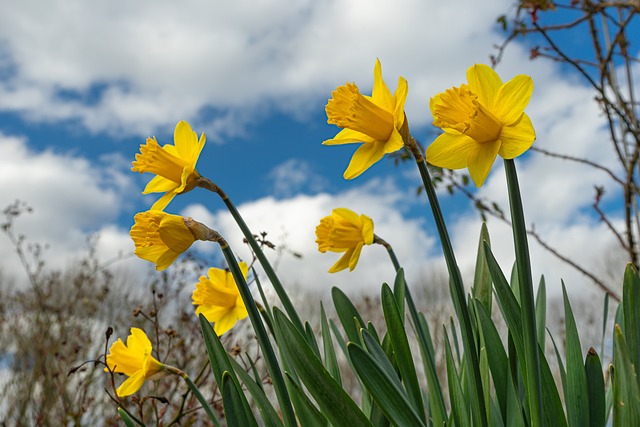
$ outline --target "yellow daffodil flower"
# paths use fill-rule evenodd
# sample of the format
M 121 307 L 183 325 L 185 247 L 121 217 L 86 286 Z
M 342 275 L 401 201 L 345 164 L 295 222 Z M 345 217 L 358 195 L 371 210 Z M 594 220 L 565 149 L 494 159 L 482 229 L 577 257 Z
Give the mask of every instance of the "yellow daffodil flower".
M 130 235 L 135 245 L 135 254 L 142 259 L 155 263 L 157 270 L 163 270 L 170 266 L 177 258 L 191 246 L 196 239 L 190 229 L 185 223 L 185 218 L 177 215 L 172 215 L 160 210 L 150 210 L 136 214 L 134 218 L 135 222 L 130 231 Z
M 477 64 L 468 69 L 467 74 L 468 83 L 447 90 L 430 99 L 430 106 L 434 119 L 433 124 L 445 131 L 428 148 L 426 152 L 427 161 L 436 166 L 451 169 L 460 169 L 468 167 L 469 173 L 478 188 L 483 184 L 497 156 L 507 159 L 518 157 L 531 147 L 535 139 L 535 132 L 530 119 L 524 112 L 533 92 L 533 81 L 529 76 L 519 75 L 503 84 L 497 73 L 487 65 Z
M 348 268 L 352 271 L 355 267 L 359 259 L 362 248 L 365 244 L 369 245 L 373 243 L 374 238 L 373 225 L 373 221 L 367 215 L 359 215 L 347 208 L 337 208 L 332 211 L 332 214 L 321 219 L 320 224 L 316 227 L 316 231 L 318 250 L 323 253 L 327 251 L 338 252 L 345 252 L 343 256 L 329 270 L 330 274 Z
M 145 186 L 143 194 L 162 192 L 166 193 L 159 200 L 154 203 L 151 209 L 163 210 L 177 194 L 183 192 L 188 185 L 200 176 L 195 168 L 196 164 L 206 140 L 204 132 L 198 141 L 197 135 L 186 121 L 180 121 L 176 126 L 174 133 L 174 145 L 167 144 L 161 147 L 155 138 L 147 138 L 146 144 L 140 146 L 140 154 L 136 154 L 131 170 L 140 173 L 149 172 L 157 175 Z
M 112 345 L 106 358 L 106 362 L 110 370 L 117 373 L 123 373 L 129 377 L 116 389 L 116 394 L 121 397 L 128 396 L 138 391 L 142 386 L 145 380 L 149 380 L 158 379 L 166 375 L 165 366 L 152 356 L 152 345 L 144 331 L 138 328 L 131 328 L 131 333 L 127 338 L 126 346 L 120 338 Z
M 229 331 L 238 321 L 247 317 L 248 313 L 231 272 L 216 268 L 210 268 L 208 271 L 208 276 L 201 276 L 192 295 L 193 305 L 197 305 L 196 312 L 197 315 L 202 314 L 210 322 L 214 322 L 214 330 L 219 337 Z M 246 263 L 240 261 L 239 266 L 246 281 L 248 271 L 248 267 Z
M 344 179 L 354 179 L 387 154 L 400 150 L 405 145 L 399 132 L 405 121 L 404 106 L 408 90 L 408 85 L 405 79 L 400 76 L 395 94 L 392 95 L 382 78 L 382 74 L 380 61 L 376 60 L 374 71 L 374 84 L 371 96 L 362 95 L 355 83 L 348 83 L 339 87 L 332 93 L 332 97 L 325 106 L 329 124 L 334 124 L 343 129 L 333 139 L 325 140 L 323 145 L 335 145 L 355 143 L 363 144 L 356 150 L 344 174 Z

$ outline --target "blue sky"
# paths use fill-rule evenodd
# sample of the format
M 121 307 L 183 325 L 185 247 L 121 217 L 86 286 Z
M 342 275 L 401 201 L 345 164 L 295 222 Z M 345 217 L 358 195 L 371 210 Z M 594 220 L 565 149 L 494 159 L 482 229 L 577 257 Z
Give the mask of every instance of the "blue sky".
M 410 82 L 406 111 L 415 137 L 427 144 L 433 137 L 428 97 L 464 81 L 466 69 L 475 63 L 486 63 L 504 37 L 495 23 L 496 17 L 514 8 L 510 0 L 438 2 L 434 0 L 293 2 L 280 0 L 222 2 L 214 1 L 43 1 L 23 2 L 0 1 L 0 208 L 19 198 L 34 206 L 35 212 L 17 223 L 18 230 L 34 241 L 50 244 L 47 258 L 52 265 L 64 267 L 83 252 L 86 234 L 100 232 L 99 254 L 106 259 L 133 250 L 127 234 L 134 214 L 149 207 L 155 198 L 139 194 L 149 178 L 129 171 L 131 161 L 146 137 L 155 135 L 160 143 L 172 143 L 172 130 L 178 120 L 187 120 L 198 133 L 205 132 L 208 140 L 197 169 L 225 189 L 255 231 L 267 230 L 274 243 L 303 254 L 303 260 L 273 253 L 281 273 L 289 283 L 328 290 L 329 285 L 375 289 L 393 277 L 382 248 L 366 248 L 355 273 L 324 274 L 337 257 L 316 252 L 313 231 L 318 221 L 335 207 L 346 207 L 372 216 L 378 233 L 393 244 L 413 281 L 439 275 L 442 263 L 425 199 L 413 195 L 419 180 L 412 164 L 397 166 L 384 159 L 356 180 L 345 182 L 341 176 L 355 147 L 325 147 L 320 142 L 335 135 L 336 128 L 326 124 L 324 105 L 334 87 L 354 80 L 365 94 L 371 89 L 375 59 L 381 59 L 384 77 L 392 92 L 400 75 Z M 610 185 L 599 172 L 537 155 L 526 155 L 518 163 L 528 221 L 552 243 L 596 270 L 605 268 L 602 254 L 614 252 L 615 244 L 606 229 L 589 213 L 594 184 Z M 528 47 L 514 41 L 497 70 L 505 81 L 519 73 L 530 74 L 537 85 L 528 111 L 539 135 L 535 145 L 597 160 L 616 168 L 605 143 L 606 130 L 588 87 L 551 61 L 528 61 Z M 443 195 L 442 201 L 462 268 L 468 275 L 473 265 L 481 221 L 466 200 Z M 175 199 L 167 210 L 191 216 L 221 231 L 242 256 L 241 238 L 219 202 L 201 190 Z M 534 274 L 546 274 L 548 283 L 585 283 L 584 279 L 533 244 Z M 507 271 L 513 261 L 510 230 L 494 221 L 489 224 L 496 252 Z M 480 194 L 507 206 L 502 168 L 498 161 Z M 0 268 L 10 276 L 21 277 L 9 244 L 3 236 L 0 242 Z M 147 270 L 147 263 L 131 259 L 120 266 L 133 274 Z M 214 247 L 198 244 L 198 248 L 215 259 Z

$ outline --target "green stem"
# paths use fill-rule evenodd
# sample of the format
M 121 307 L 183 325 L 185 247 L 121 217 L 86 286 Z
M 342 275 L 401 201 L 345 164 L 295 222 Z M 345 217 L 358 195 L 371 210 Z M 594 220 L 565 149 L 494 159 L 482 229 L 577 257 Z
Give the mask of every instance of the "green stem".
M 540 426 L 544 425 L 539 353 L 536 328 L 535 305 L 530 260 L 525 220 L 514 159 L 504 159 L 508 189 L 516 258 L 523 330 L 525 353 L 525 375 L 531 420 L 533 426 Z
M 266 364 L 271 377 L 283 417 L 286 426 L 293 427 L 297 426 L 296 418 L 280 367 L 276 356 L 250 290 L 238 265 L 235 257 L 228 244 L 223 238 L 218 241 L 222 250 L 230 270 L 236 282 L 237 286 L 248 312 L 249 317 L 254 329 L 258 343 L 264 355 Z
M 304 327 L 289 297 L 279 279 L 258 243 L 256 241 L 253 234 L 236 208 L 224 191 L 209 179 L 201 177 L 198 180 L 197 186 L 204 188 L 219 195 L 239 227 L 272 284 L 288 315 L 295 326 L 304 336 Z
M 195 384 L 187 374 L 179 370 L 178 374 L 183 378 L 194 395 L 200 403 L 209 417 L 216 427 L 221 427 L 221 425 L 217 419 L 217 418 L 206 398 L 204 397 Z
M 462 324 L 461 329 L 465 354 L 469 355 L 469 364 L 472 372 L 469 376 L 471 383 L 471 388 L 475 389 L 475 393 L 470 393 L 477 402 L 474 402 L 483 426 L 488 427 L 488 422 L 481 379 L 479 360 L 470 315 L 466 301 L 465 292 L 462 277 L 454 253 L 443 216 L 440 208 L 435 189 L 428 172 L 426 162 L 415 141 L 408 131 L 408 125 L 405 118 L 406 129 L 402 129 L 403 136 L 406 146 L 411 152 L 415 159 L 426 191 L 438 232 L 453 290 L 452 298 L 458 317 Z

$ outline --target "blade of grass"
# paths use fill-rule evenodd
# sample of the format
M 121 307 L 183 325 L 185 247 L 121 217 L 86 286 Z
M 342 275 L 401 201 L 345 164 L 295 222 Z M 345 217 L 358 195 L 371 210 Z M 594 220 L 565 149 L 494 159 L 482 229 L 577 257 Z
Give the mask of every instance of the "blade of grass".
M 566 331 L 565 329 L 566 339 L 565 347 L 566 353 L 566 371 L 567 381 L 565 391 L 565 403 L 567 410 L 568 423 L 570 427 L 581 427 L 589 425 L 589 405 L 587 380 L 583 362 L 582 350 L 577 328 L 564 283 L 562 283 L 565 317 Z
M 322 413 L 334 427 L 370 426 L 371 424 L 364 414 L 325 368 L 316 356 L 304 337 L 278 308 L 274 308 L 274 320 L 283 338 L 279 345 L 299 377 L 306 386 L 318 405 Z
M 529 399 L 528 398 L 531 422 L 534 427 L 542 426 L 544 421 L 544 410 L 542 394 L 542 386 L 536 326 L 535 307 L 533 293 L 533 286 L 525 220 L 514 159 L 505 159 L 504 162 L 508 188 L 513 232 L 520 294 L 525 357 L 524 371 Z
M 398 367 L 400 371 L 402 380 L 408 395 L 409 399 L 417 413 L 423 421 L 426 421 L 422 396 L 408 340 L 404 326 L 404 322 L 394 296 L 389 286 L 385 284 L 382 288 L 381 297 L 381 302 L 389 336 L 392 344 Z M 404 299 L 400 301 L 404 304 Z
M 589 422 L 589 427 L 604 427 L 606 423 L 605 408 L 605 387 L 602 366 L 599 356 L 592 346 L 589 350 L 585 359 L 585 367 L 588 389 L 588 400 Z
M 247 399 L 243 399 L 244 395 L 236 382 L 228 371 L 225 371 L 222 376 L 222 383 L 221 388 L 223 399 L 223 403 L 225 411 L 225 415 L 228 425 L 235 426 L 258 427 L 258 425 L 252 412 L 249 407 L 245 407 L 244 402 Z
M 379 407 L 386 416 L 394 425 L 410 427 L 426 427 L 426 425 L 420 418 L 409 401 L 401 388 L 397 387 L 397 383 L 375 359 L 361 347 L 351 341 L 347 346 L 356 371 L 361 380 Z

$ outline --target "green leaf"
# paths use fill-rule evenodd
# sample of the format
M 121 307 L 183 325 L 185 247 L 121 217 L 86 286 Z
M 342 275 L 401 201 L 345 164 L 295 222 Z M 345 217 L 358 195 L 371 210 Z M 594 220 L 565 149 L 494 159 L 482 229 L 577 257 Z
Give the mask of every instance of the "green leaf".
M 337 313 L 349 341 L 358 342 L 359 338 L 359 328 L 363 327 L 367 324 L 363 320 L 355 307 L 344 293 L 338 287 L 332 287 L 332 299 Z
M 386 353 L 382 347 L 372 335 L 366 329 L 361 329 L 363 343 L 371 356 L 380 364 L 380 366 L 394 382 L 396 386 L 404 392 L 406 397 L 406 392 L 403 388 L 402 382 L 395 367 L 389 359 Z
M 416 313 L 417 323 L 418 338 L 421 351 L 428 389 L 428 402 L 430 410 L 429 415 L 434 425 L 443 425 L 447 417 L 442 390 L 440 384 L 435 363 L 435 356 L 428 326 L 423 313 Z
M 567 409 L 567 413 L 568 423 L 570 427 L 583 427 L 589 425 L 589 405 L 587 380 L 585 371 L 581 346 L 577 328 L 564 283 L 562 283 L 566 328 L 566 371 L 567 381 L 565 391 L 565 402 Z
M 199 319 L 205 345 L 209 358 L 210 364 L 216 382 L 220 387 L 222 383 L 222 376 L 224 371 L 233 371 L 232 365 L 230 364 L 228 356 L 219 338 L 215 333 L 213 328 L 204 315 L 200 314 Z
M 490 247 L 490 239 L 486 223 L 483 222 L 481 229 L 476 260 L 473 290 L 473 297 L 477 299 L 482 303 L 489 313 L 491 313 L 492 307 L 492 279 L 487 265 L 485 251 L 483 242 L 487 242 Z
M 467 408 L 468 402 L 463 393 L 460 381 L 451 350 L 451 346 L 446 328 L 444 330 L 446 360 L 446 365 L 448 384 L 451 406 L 451 413 L 457 427 L 466 427 L 471 425 L 471 422 L 468 407 Z
M 544 276 L 541 276 L 539 285 L 536 296 L 536 304 L 535 308 L 536 318 L 536 325 L 537 337 L 538 343 L 541 349 L 545 349 L 546 321 L 546 288 Z
M 334 427 L 343 427 L 370 426 L 371 424 L 365 415 L 325 368 L 309 346 L 305 338 L 285 316 L 279 309 L 273 308 L 275 323 L 282 336 L 280 344 L 281 350 L 318 405 L 322 413 Z
M 525 366 L 524 353 L 524 348 L 520 307 L 507 281 L 490 249 L 485 245 L 488 264 L 492 277 L 499 305 L 506 322 L 516 351 L 517 361 L 521 369 Z M 542 397 L 544 410 L 544 425 L 561 427 L 567 425 L 560 397 L 551 371 L 542 351 L 538 346 L 540 366 L 540 379 L 543 392 Z
M 117 410 L 119 415 L 127 427 L 136 427 L 137 424 L 134 421 L 129 415 L 123 408 L 119 407 Z
M 276 411 L 267 397 L 261 384 L 257 383 L 235 359 L 229 357 L 229 360 L 233 367 L 237 375 L 252 396 L 261 415 L 264 425 L 268 427 L 281 427 L 283 424 Z
M 612 381 L 613 387 L 613 425 L 617 427 L 633 427 L 637 426 L 640 419 L 640 388 L 638 381 L 637 372 L 632 362 L 629 350 L 623 332 L 617 323 L 614 328 L 614 373 Z
M 305 320 L 305 332 L 307 340 L 311 348 L 314 352 L 319 359 L 320 357 L 320 350 L 319 350 L 313 329 L 307 320 L 306 322 Z
M 602 336 L 600 348 L 600 354 L 604 354 L 604 346 L 606 337 L 606 333 L 608 320 L 609 298 L 609 293 L 605 293 L 603 307 L 602 333 Z
M 228 425 L 236 426 L 259 427 L 252 412 L 248 406 L 245 406 L 243 400 L 244 396 L 235 380 L 232 377 L 228 371 L 225 371 L 222 376 L 222 383 L 221 387 L 224 407 Z
M 301 386 L 293 379 L 289 373 L 286 373 L 287 384 L 292 391 L 291 394 L 295 396 L 294 404 L 297 403 L 296 409 L 298 409 L 297 413 L 300 425 L 305 426 L 307 425 L 312 426 L 326 426 L 328 421 L 316 407 L 305 393 Z
M 327 369 L 338 384 L 342 385 L 339 365 L 337 361 L 336 355 L 330 330 L 323 304 L 321 303 L 321 330 L 323 342 L 324 359 L 324 363 Z
M 394 283 L 393 295 L 394 295 L 399 312 L 400 318 L 404 319 L 405 315 L 405 307 L 406 287 L 406 283 L 404 274 L 404 270 L 401 268 L 397 271 Z
M 426 425 L 420 418 L 407 398 L 404 391 L 397 386 L 397 381 L 393 379 L 381 365 L 368 353 L 362 347 L 352 342 L 347 345 L 350 356 L 356 371 L 362 382 L 378 406 L 386 416 L 394 425 L 410 427 L 426 427 Z
M 485 344 L 489 366 L 495 387 L 495 391 L 499 406 L 500 412 L 503 416 L 503 422 L 506 422 L 507 406 L 507 384 L 509 373 L 507 369 L 504 368 L 508 366 L 508 358 L 499 334 L 486 308 L 480 301 L 476 300 L 475 306 Z
M 624 314 L 624 331 L 625 339 L 629 349 L 629 354 L 632 362 L 637 370 L 640 366 L 640 278 L 633 264 L 629 263 L 625 271 L 623 286 L 623 295 L 622 302 Z
M 199 319 L 205 344 L 216 383 L 222 388 L 223 376 L 225 372 L 230 375 L 234 382 L 238 385 L 238 380 L 233 366 L 230 359 L 219 338 L 215 333 L 211 325 L 201 313 Z M 250 410 L 249 405 L 243 393 L 240 393 L 239 398 L 246 410 Z
M 605 406 L 605 385 L 602 367 L 600 359 L 595 349 L 591 347 L 588 352 L 585 361 L 585 367 L 588 389 L 589 427 L 604 427 L 606 423 Z
M 409 399 L 419 416 L 425 421 L 424 406 L 420 387 L 417 376 L 404 325 L 404 320 L 401 316 L 394 296 L 390 288 L 386 284 L 382 286 L 381 301 L 388 332 L 393 348 L 398 367 Z

